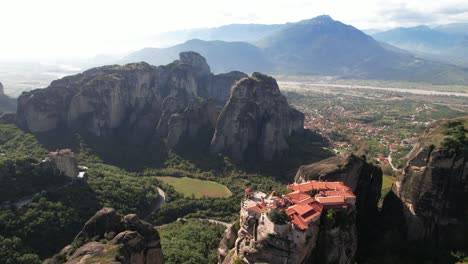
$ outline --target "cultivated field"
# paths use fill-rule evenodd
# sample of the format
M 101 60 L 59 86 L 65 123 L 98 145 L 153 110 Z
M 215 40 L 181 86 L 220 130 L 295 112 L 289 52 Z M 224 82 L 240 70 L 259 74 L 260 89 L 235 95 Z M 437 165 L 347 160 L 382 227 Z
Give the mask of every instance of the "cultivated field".
M 225 186 L 215 182 L 211 181 L 202 180 L 185 177 L 171 177 L 168 176 L 164 177 L 156 177 L 160 180 L 174 187 L 176 191 L 188 197 L 194 196 L 196 198 L 206 197 L 215 198 L 223 198 L 230 197 L 232 194 L 230 190 Z

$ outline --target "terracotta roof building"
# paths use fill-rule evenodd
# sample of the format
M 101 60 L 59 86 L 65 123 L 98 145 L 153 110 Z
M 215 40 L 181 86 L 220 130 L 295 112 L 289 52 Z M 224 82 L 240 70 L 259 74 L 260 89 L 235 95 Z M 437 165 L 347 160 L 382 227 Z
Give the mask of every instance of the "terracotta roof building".
M 249 215 L 259 218 L 263 214 L 267 214 L 272 209 L 284 209 L 292 225 L 296 228 L 303 231 L 308 229 L 310 223 L 317 221 L 320 217 L 323 210 L 330 209 L 338 210 L 345 209 L 350 205 L 354 205 L 356 198 L 351 189 L 342 182 L 333 182 L 307 181 L 309 182 L 289 184 L 287 188 L 294 191 L 280 197 L 278 196 L 270 195 L 270 198 L 264 201 L 250 204 L 246 208 Z M 247 195 L 248 191 L 246 188 L 245 192 Z

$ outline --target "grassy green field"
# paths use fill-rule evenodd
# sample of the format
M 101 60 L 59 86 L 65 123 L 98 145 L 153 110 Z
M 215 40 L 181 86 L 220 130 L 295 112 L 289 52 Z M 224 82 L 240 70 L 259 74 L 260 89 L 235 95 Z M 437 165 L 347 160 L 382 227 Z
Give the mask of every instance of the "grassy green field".
M 387 175 L 383 175 L 382 189 L 381 193 L 381 197 L 378 204 L 379 207 L 382 207 L 382 204 L 385 197 L 390 190 L 395 180 L 395 177 Z
M 174 187 L 176 191 L 188 197 L 195 196 L 195 198 L 200 198 L 205 196 L 212 198 L 223 198 L 230 197 L 232 194 L 230 190 L 225 186 L 215 182 L 211 181 L 202 180 L 185 177 L 172 177 L 166 176 L 164 177 L 158 177 L 156 178 Z

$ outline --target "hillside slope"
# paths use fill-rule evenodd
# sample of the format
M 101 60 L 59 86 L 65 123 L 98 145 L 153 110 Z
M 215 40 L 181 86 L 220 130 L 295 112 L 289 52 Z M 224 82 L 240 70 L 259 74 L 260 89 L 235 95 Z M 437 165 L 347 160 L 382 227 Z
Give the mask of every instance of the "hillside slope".
M 207 41 L 197 39 L 193 39 L 175 46 L 161 49 L 157 48 L 146 48 L 136 52 L 132 53 L 123 59 L 120 63 L 137 62 L 144 61 L 153 65 L 167 64 L 177 59 L 180 52 L 189 51 L 197 52 L 206 58 L 211 68 L 214 73 L 222 73 L 237 70 L 244 72 L 251 73 L 257 71 L 267 72 L 273 67 L 264 54 L 262 50 L 255 46 L 244 42 Z

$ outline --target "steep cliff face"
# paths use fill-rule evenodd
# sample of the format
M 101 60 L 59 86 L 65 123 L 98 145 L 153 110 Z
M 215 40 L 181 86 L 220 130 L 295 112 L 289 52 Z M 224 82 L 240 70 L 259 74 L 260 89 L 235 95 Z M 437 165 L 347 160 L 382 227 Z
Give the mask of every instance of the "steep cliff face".
M 2 83 L 0 81 L 0 96 L 3 96 L 4 94 L 4 87 Z
M 153 135 L 155 130 L 162 136 L 168 136 L 168 124 L 171 118 L 175 114 L 189 111 L 190 102 L 197 97 L 212 99 L 218 102 L 224 102 L 232 84 L 239 78 L 247 76 L 241 73 L 235 72 L 217 76 L 212 74 L 206 60 L 198 54 L 193 52 L 181 52 L 179 60 L 165 66 L 154 66 L 144 63 L 136 63 L 123 66 L 106 66 L 89 70 L 77 75 L 65 77 L 52 83 L 48 88 L 24 92 L 18 99 L 17 123 L 23 128 L 32 132 L 45 132 L 61 128 L 72 130 L 85 130 L 96 136 L 108 135 L 120 131 L 136 139 L 146 138 Z
M 348 155 L 340 155 L 323 160 L 312 164 L 301 166 L 296 174 L 295 181 L 299 183 L 309 180 L 336 181 L 342 181 L 351 188 L 356 197 L 356 220 L 354 228 L 358 230 L 347 229 L 345 232 L 350 232 L 350 234 L 345 234 L 341 233 L 341 237 L 352 237 L 355 245 L 359 244 L 359 251 L 365 251 L 374 239 L 376 223 L 379 215 L 378 204 L 381 195 L 382 181 L 382 172 L 380 168 L 367 162 L 365 157 L 358 157 L 355 155 L 352 154 Z M 338 237 L 337 241 L 328 243 L 337 243 L 339 246 L 343 238 Z M 346 247 L 341 249 L 345 251 Z M 336 250 L 341 250 L 337 247 Z
M 160 242 L 159 234 L 150 224 L 143 221 L 133 214 L 128 215 L 122 218 L 114 209 L 108 208 L 103 208 L 94 215 L 85 225 L 75 239 L 75 243 L 66 247 L 57 255 L 45 262 L 50 264 L 61 263 L 121 263 L 144 264 L 160 264 L 164 263 Z M 105 238 L 108 242 L 102 242 Z M 81 243 L 81 246 L 74 246 Z
M 257 220 L 246 212 L 245 208 L 241 206 L 240 217 L 240 228 L 236 234 L 233 227 L 226 230 L 218 248 L 218 257 L 219 263 L 232 264 L 239 260 L 244 260 L 248 263 L 262 263 L 281 264 L 294 263 L 298 264 L 307 263 L 352 263 L 357 249 L 357 233 L 355 225 L 355 207 L 353 206 L 330 216 L 323 215 L 321 219 L 311 223 L 305 231 L 298 230 L 289 224 L 279 225 L 272 223 L 269 217 L 265 216 Z
M 174 114 L 170 117 L 168 124 L 168 128 L 167 143 L 170 148 L 175 148 L 180 147 L 185 142 L 206 141 L 201 143 L 207 143 L 201 145 L 208 145 L 215 128 L 217 120 L 221 110 L 212 100 L 203 101 L 197 100 L 192 100 L 186 108 L 182 112 Z
M 397 178 L 390 195 L 385 198 L 382 213 L 383 217 L 392 216 L 391 220 L 387 222 L 389 230 L 396 224 L 400 225 L 400 230 L 409 241 L 418 241 L 432 246 L 453 249 L 461 248 L 463 243 L 467 243 L 468 217 L 468 162 L 468 117 L 452 120 L 445 120 L 433 124 L 428 128 L 423 136 L 408 155 L 408 161 L 401 174 Z
M 303 127 L 304 115 L 289 105 L 286 99 L 281 93 L 275 79 L 266 75 L 259 73 L 254 73 L 251 77 L 242 79 L 235 84 L 228 102 L 221 112 L 216 128 L 215 134 L 211 143 L 211 151 L 214 153 L 224 153 L 238 160 L 271 160 L 275 158 L 281 157 L 288 148 L 287 138 L 294 133 L 302 133 Z
M 358 222 L 363 221 L 367 222 L 369 217 L 374 217 L 377 213 L 377 206 L 380 196 L 382 185 L 382 172 L 379 167 L 366 162 L 365 157 L 358 157 L 355 155 L 352 154 L 348 155 L 338 155 L 312 164 L 300 166 L 295 177 L 295 182 L 300 183 L 309 180 L 336 181 L 343 181 L 345 185 L 350 187 L 357 198 L 356 202 L 356 206 L 358 214 Z
M 355 211 L 349 209 L 346 213 L 342 212 L 341 213 L 343 217 L 335 220 L 336 221 L 332 226 L 322 222 L 318 235 L 316 248 L 313 252 L 313 263 L 342 263 L 340 264 L 354 263 L 354 261 L 358 246 L 358 234 L 355 222 Z
M 67 176 L 70 177 L 77 177 L 79 173 L 78 163 L 77 162 L 74 153 L 69 149 L 64 149 L 54 152 L 50 152 L 47 159 L 45 161 L 49 161 L 55 164 L 56 167 L 63 173 Z

